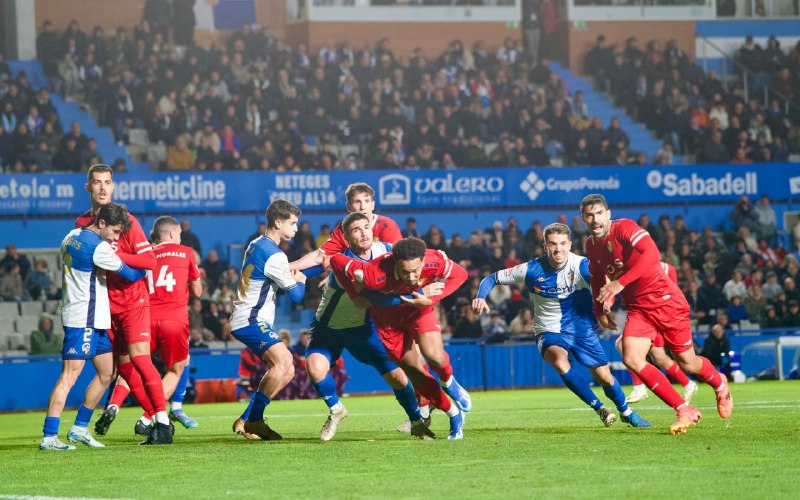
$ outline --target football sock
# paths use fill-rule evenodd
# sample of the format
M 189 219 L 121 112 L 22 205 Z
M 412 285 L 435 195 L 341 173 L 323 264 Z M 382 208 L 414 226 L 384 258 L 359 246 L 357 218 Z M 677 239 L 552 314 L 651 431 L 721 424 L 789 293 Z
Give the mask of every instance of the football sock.
M 114 387 L 109 401 L 108 406 L 114 405 L 120 408 L 130 392 L 131 392 L 129 388 L 122 384 L 117 383 Z
M 135 356 L 131 358 L 131 362 L 142 377 L 147 396 L 148 396 L 156 412 L 164 412 L 166 409 L 166 400 L 164 395 L 162 383 L 160 375 L 158 371 L 153 364 L 150 355 Z
M 138 420 L 144 424 L 144 425 L 149 427 L 152 423 L 152 418 L 151 420 L 150 416 L 144 415 L 142 415 Z
M 175 389 L 171 398 L 173 411 L 180 410 L 181 405 L 184 400 L 189 379 L 189 368 L 190 367 L 186 366 L 183 371 L 181 376 L 179 379 Z M 176 403 L 178 406 L 176 409 Z
M 441 366 L 437 367 L 434 366 L 430 367 L 437 375 L 439 379 L 441 384 L 445 384 L 450 381 L 453 374 L 453 369 L 450 363 L 450 359 L 448 354 L 444 351 L 444 361 Z
M 43 431 L 43 435 L 45 438 L 57 436 L 60 424 L 60 417 L 52 417 L 46 416 L 44 422 Z
M 631 376 L 632 380 L 632 385 L 636 386 L 638 385 L 642 385 L 644 384 L 637 374 L 631 370 L 627 370 Z
M 420 406 L 420 415 L 424 418 L 429 418 L 430 416 L 431 407 L 430 406 L 430 402 L 426 400 L 427 405 L 426 403 L 424 406 Z
M 179 402 L 172 401 L 170 407 L 171 412 L 174 413 L 181 413 L 183 412 L 182 408 L 182 404 L 183 403 Z
M 677 363 L 673 363 L 666 371 L 667 375 L 684 387 L 689 384 L 690 380 L 684 372 L 680 368 Z
M 132 362 L 117 365 L 117 370 L 123 377 L 130 387 L 130 391 L 134 396 L 147 415 L 153 415 L 155 411 L 143 385 L 141 376 L 136 370 Z
M 78 410 L 76 418 L 74 423 L 73 430 L 77 427 L 85 431 L 88 426 L 93 414 L 94 410 L 81 405 Z
M 628 410 L 628 406 L 625 395 L 617 379 L 614 376 L 614 384 L 610 386 L 603 386 L 603 391 L 608 398 L 612 400 L 618 410 L 625 416 Z
M 444 392 L 439 384 L 431 375 L 426 373 L 421 375 L 417 372 L 413 372 L 412 382 L 415 388 L 419 391 L 437 408 L 445 412 L 451 408 L 452 404 L 450 400 Z
M 245 421 L 248 420 L 253 404 L 253 398 L 251 397 L 244 411 L 241 415 L 240 418 Z
M 415 388 L 414 391 L 420 408 L 428 406 L 431 402 Z
M 169 419 L 167 414 L 166 411 L 162 410 L 157 412 L 154 419 L 157 423 L 167 425 L 169 425 Z
M 248 421 L 253 422 L 263 421 L 263 417 L 264 411 L 266 407 L 270 402 L 270 398 L 264 394 L 257 390 L 252 397 L 252 406 L 248 417 Z
M 643 380 L 650 390 L 669 406 L 677 410 L 679 406 L 687 404 L 685 401 L 672 386 L 667 378 L 661 371 L 651 364 L 647 363 L 643 369 L 639 371 L 638 375 Z
M 409 380 L 404 388 L 400 389 L 394 389 L 394 393 L 397 400 L 412 422 L 422 418 L 419 405 L 416 396 L 415 397 L 413 386 Z
M 710 385 L 716 391 L 722 390 L 724 387 L 724 382 L 723 377 L 716 369 L 710 361 L 706 357 L 699 356 L 702 362 L 701 368 L 696 375 L 702 381 Z
M 446 411 L 446 414 L 450 417 L 457 416 L 460 412 L 460 411 L 457 405 L 451 405 L 450 409 Z
M 587 380 L 580 375 L 573 367 L 566 373 L 561 375 L 561 377 L 567 387 L 583 401 L 588 405 L 595 410 L 599 409 L 602 405 L 601 401 L 594 394 Z
M 312 384 L 321 397 L 325 402 L 330 409 L 340 401 L 336 392 L 336 383 L 329 371 L 324 378 L 319 382 L 312 382 Z

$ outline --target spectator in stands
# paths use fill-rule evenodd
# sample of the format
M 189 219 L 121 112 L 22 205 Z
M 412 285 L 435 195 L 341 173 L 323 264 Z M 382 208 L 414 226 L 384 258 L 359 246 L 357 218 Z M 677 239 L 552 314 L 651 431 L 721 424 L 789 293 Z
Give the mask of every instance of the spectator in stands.
M 719 368 L 730 378 L 730 361 L 729 357 L 730 347 L 730 342 L 722 326 L 717 324 L 711 328 L 711 332 L 705 340 L 702 348 L 700 354 L 708 359 L 715 366 Z
M 169 147 L 167 151 L 166 166 L 167 170 L 175 171 L 186 170 L 192 170 L 194 167 L 194 153 L 188 148 L 186 139 L 183 135 L 176 137 L 174 145 Z
M 213 339 L 206 339 L 209 340 L 214 340 L 229 341 L 233 339 L 228 318 L 220 310 L 219 303 L 212 300 L 208 304 L 203 313 L 203 324 L 206 329 L 213 333 Z
M 30 343 L 30 354 L 60 354 L 63 346 L 63 335 L 59 332 L 54 332 L 54 323 L 52 317 L 48 314 L 41 314 L 39 320 L 38 329 L 31 332 Z
M 733 222 L 735 228 L 745 227 L 752 232 L 754 231 L 757 225 L 757 216 L 753 210 L 748 195 L 743 195 L 739 200 L 729 215 L 729 219 Z
M 216 250 L 211 250 L 207 255 L 206 259 L 201 263 L 201 267 L 205 270 L 209 285 L 210 291 L 213 292 L 218 285 L 219 280 L 225 271 L 227 267 L 220 259 Z
M 77 147 L 77 141 L 72 137 L 68 137 L 66 141 L 59 149 L 53 157 L 53 165 L 57 170 L 76 172 L 80 171 L 83 163 L 83 153 Z
M 711 141 L 707 142 L 699 154 L 698 159 L 700 163 L 727 163 L 730 158 L 727 147 L 722 142 L 722 133 L 718 130 L 716 130 L 711 133 Z
M 765 316 L 763 317 L 759 327 L 766 329 L 778 328 L 783 326 L 783 321 L 781 317 L 777 313 L 776 307 L 773 305 L 768 305 L 766 308 Z
M 198 341 L 206 340 L 207 341 L 216 339 L 214 333 L 205 326 L 204 319 L 203 302 L 198 298 L 192 297 L 189 302 L 189 327 L 194 339 L 194 332 L 198 332 L 199 336 Z
M 181 244 L 189 247 L 195 250 L 199 254 L 201 254 L 201 246 L 198 238 L 195 234 L 191 232 L 191 225 L 189 220 L 184 219 L 181 223 Z
M 743 304 L 750 320 L 756 323 L 760 323 L 766 312 L 767 305 L 767 301 L 762 292 L 762 286 L 755 282 L 748 290 L 748 292 L 743 301 Z
M 15 301 L 17 302 L 31 300 L 24 286 L 20 271 L 20 264 L 13 262 L 4 267 L 5 271 L 0 277 L 0 297 L 7 301 Z
M 232 313 L 233 302 L 237 296 L 228 282 L 223 281 L 211 295 L 211 302 L 216 304 L 223 315 L 228 316 Z
M 9 243 L 6 247 L 6 252 L 4 257 L 0 261 L 0 272 L 9 269 L 12 264 L 18 264 L 20 271 L 20 275 L 23 280 L 26 278 L 31 267 L 29 259 L 24 255 L 19 253 L 15 245 Z
M 483 335 L 483 330 L 481 326 L 480 318 L 472 311 L 467 302 L 461 309 L 457 319 L 456 325 L 452 335 L 452 339 L 481 338 Z
M 743 321 L 751 319 L 742 301 L 742 297 L 736 295 L 731 298 L 730 303 L 727 307 L 727 312 L 730 322 L 735 325 L 739 325 Z
M 697 309 L 698 313 L 702 311 L 703 315 L 698 314 L 699 324 L 708 324 L 716 319 L 717 310 L 725 306 L 725 297 L 716 281 L 716 275 L 713 273 L 707 273 L 704 284 L 698 290 L 698 298 Z
M 73 56 L 69 51 L 66 51 L 57 66 L 57 71 L 58 81 L 56 87 L 60 94 L 62 94 L 67 101 L 73 101 L 79 96 L 83 89 L 80 79 L 80 74 L 79 69 Z
M 771 301 L 775 299 L 779 294 L 783 293 L 783 289 L 778 282 L 776 272 L 773 270 L 767 272 L 766 277 L 767 280 L 763 287 L 763 292 L 764 296 L 767 301 Z
M 770 201 L 767 195 L 760 196 L 757 204 L 752 211 L 755 213 L 757 223 L 756 230 L 757 238 L 771 241 L 773 237 L 777 234 L 777 217 L 775 211 L 770 205 Z
M 26 291 L 31 298 L 44 300 L 51 297 L 50 290 L 52 285 L 52 281 L 47 270 L 47 262 L 41 259 L 35 260 L 34 269 L 28 272 L 24 282 Z
M 533 331 L 533 313 L 531 309 L 523 307 L 519 311 L 516 317 L 511 322 L 508 328 L 508 333 L 512 336 L 520 336 L 531 335 Z
M 741 272 L 737 271 L 734 271 L 730 280 L 726 282 L 723 288 L 723 294 L 728 302 L 731 302 L 734 296 L 743 297 L 746 293 L 746 289 Z
M 791 300 L 788 304 L 788 311 L 783 319 L 783 326 L 791 328 L 796 328 L 800 327 L 800 301 L 796 300 Z

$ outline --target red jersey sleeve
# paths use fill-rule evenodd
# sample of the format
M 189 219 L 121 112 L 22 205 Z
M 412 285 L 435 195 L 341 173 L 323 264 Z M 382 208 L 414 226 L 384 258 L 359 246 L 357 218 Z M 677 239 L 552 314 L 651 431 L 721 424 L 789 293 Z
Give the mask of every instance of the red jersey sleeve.
M 677 269 L 673 266 L 667 263 L 664 263 L 664 266 L 666 266 L 666 273 L 672 282 L 673 281 L 676 285 L 678 282 Z
M 193 249 L 186 247 L 187 258 L 189 262 L 188 273 L 188 281 L 196 281 L 201 279 L 200 271 L 196 263 L 196 260 Z
M 601 288 L 605 285 L 606 276 L 599 265 L 593 260 L 591 258 L 589 243 L 587 243 L 587 255 L 589 258 L 589 269 L 591 277 L 590 286 L 591 284 L 592 296 L 593 298 L 598 296 Z M 593 304 L 595 315 L 599 316 L 603 314 L 602 304 L 596 300 L 592 300 Z
M 438 251 L 427 250 L 426 255 L 426 262 L 430 260 L 438 261 L 440 265 L 438 269 L 437 278 L 445 280 L 445 286 L 442 290 L 441 294 L 433 297 L 429 297 L 432 302 L 437 303 L 453 293 L 465 282 L 468 276 L 467 271 L 457 263 L 449 259 L 445 259 Z
M 337 224 L 328 241 L 322 244 L 319 249 L 324 254 L 330 256 L 335 255 L 349 247 L 344 237 L 341 224 Z
M 336 254 L 330 259 L 331 269 L 334 273 L 337 280 L 342 286 L 350 298 L 354 299 L 358 297 L 358 292 L 356 289 L 352 280 L 345 270 L 346 266 L 355 260 L 341 254 Z
M 618 225 L 619 231 L 617 238 L 624 248 L 632 248 L 632 253 L 625 263 L 628 270 L 617 279 L 621 285 L 626 286 L 636 280 L 655 267 L 660 265 L 661 259 L 660 253 L 654 242 L 647 231 L 643 229 L 632 221 L 627 220 Z
M 130 228 L 122 237 L 126 239 L 132 252 L 132 255 L 120 255 L 120 258 L 128 265 L 137 269 L 146 270 L 155 270 L 157 263 L 150 242 L 148 241 L 140 224 L 135 217 L 130 216 L 131 224 Z
M 374 233 L 378 240 L 385 243 L 394 244 L 402 238 L 402 234 L 398 225 L 393 219 L 382 216 L 378 216 L 378 220 L 376 222 L 376 226 L 374 229 Z

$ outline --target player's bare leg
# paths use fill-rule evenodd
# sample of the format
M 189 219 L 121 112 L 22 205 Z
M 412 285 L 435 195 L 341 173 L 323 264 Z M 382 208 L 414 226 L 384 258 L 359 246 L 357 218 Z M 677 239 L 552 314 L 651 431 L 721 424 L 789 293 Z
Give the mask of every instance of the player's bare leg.
M 688 378 L 684 372 L 680 368 L 678 364 L 668 355 L 663 347 L 652 346 L 649 352 L 649 354 L 654 364 L 665 371 L 668 376 L 680 384 L 684 387 L 683 396 L 688 403 L 694 395 L 698 391 L 698 387 L 697 383 Z
M 63 411 L 67 397 L 82 371 L 85 364 L 85 360 L 75 360 L 67 359 L 62 361 L 62 371 L 51 393 L 48 404 L 45 421 L 45 435 L 40 444 L 39 450 L 52 450 L 65 451 L 74 450 L 75 446 L 67 445 L 60 441 L 57 436 L 57 423 Z M 53 432 L 54 436 L 48 436 L 48 421 L 55 419 L 56 424 L 56 428 Z
M 714 390 L 716 395 L 718 412 L 721 417 L 725 419 L 729 418 L 732 412 L 733 406 L 733 401 L 728 386 L 727 379 L 723 374 L 719 373 L 710 361 L 706 358 L 695 354 L 694 350 L 691 348 L 683 352 L 677 353 L 673 353 L 676 361 L 685 372 L 695 375 L 698 379 L 710 385 Z
M 248 418 L 243 427 L 244 432 L 258 436 L 263 440 L 279 440 L 283 437 L 269 427 L 263 416 L 265 407 L 277 393 L 290 383 L 294 375 L 293 359 L 291 353 L 283 343 L 279 342 L 271 346 L 262 356 L 269 368 L 259 384 L 258 390 L 254 395 L 254 402 Z
M 652 343 L 649 338 L 627 336 L 623 336 L 623 361 L 627 367 L 638 375 L 651 391 L 677 412 L 678 420 L 670 428 L 670 434 L 677 434 L 685 433 L 689 426 L 696 424 L 702 416 L 699 411 L 689 405 L 677 392 L 672 386 L 666 376 L 655 366 L 647 362 L 646 358 Z
M 462 387 L 458 383 L 453 375 L 453 370 L 449 356 L 444 349 L 440 330 L 422 333 L 415 339 L 418 343 L 421 351 L 433 371 L 439 376 L 440 384 L 448 395 L 456 402 L 460 409 L 466 412 L 470 411 L 472 407 L 471 397 L 467 391 Z
M 168 369 L 162 382 L 163 384 L 168 376 L 174 380 L 174 385 L 170 388 L 165 385 L 165 396 L 171 403 L 169 415 L 170 419 L 179 422 L 185 428 L 194 428 L 198 426 L 198 423 L 184 412 L 182 406 L 188 381 L 188 366 L 190 362 L 190 358 L 188 355 L 185 360 L 176 363 Z M 169 389 L 169 394 L 166 393 L 167 389 Z
M 626 399 L 626 403 L 635 403 L 643 400 L 649 397 L 649 393 L 643 381 L 638 376 L 636 373 L 629 369 L 628 370 L 629 374 L 631 375 L 633 388 Z M 619 336 L 615 342 L 615 346 L 620 355 L 623 356 L 622 341 L 622 336 Z

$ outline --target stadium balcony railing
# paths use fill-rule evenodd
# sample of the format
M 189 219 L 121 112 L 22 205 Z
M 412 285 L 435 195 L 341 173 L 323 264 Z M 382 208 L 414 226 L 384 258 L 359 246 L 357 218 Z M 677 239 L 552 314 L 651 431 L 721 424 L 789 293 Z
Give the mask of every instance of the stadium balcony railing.
M 315 0 L 311 1 L 289 0 L 287 4 L 287 22 L 325 21 L 367 22 L 372 21 L 411 22 L 423 21 L 428 22 L 461 22 L 465 21 L 502 22 L 518 22 L 520 18 L 520 0 L 483 0 L 466 5 L 459 5 L 456 0 L 432 3 L 427 0 Z

